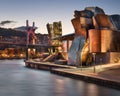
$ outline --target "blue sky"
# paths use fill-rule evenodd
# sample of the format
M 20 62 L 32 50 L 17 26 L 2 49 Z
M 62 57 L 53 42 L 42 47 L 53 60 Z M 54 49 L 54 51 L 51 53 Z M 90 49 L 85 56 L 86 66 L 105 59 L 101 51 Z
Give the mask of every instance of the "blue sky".
M 41 33 L 48 33 L 46 28 L 46 24 L 48 23 L 52 23 L 57 21 L 61 21 L 62 22 L 62 26 L 63 34 L 68 34 L 74 32 L 73 26 L 72 25 L 71 20 L 74 16 L 73 17 L 74 11 L 75 10 L 82 10 L 86 7 L 93 6 L 97 6 L 102 8 L 105 12 L 105 13 L 110 15 L 113 14 L 120 14 L 120 0 L 0 0 L 0 22 L 8 20 L 15 21 L 10 24 L 7 24 L 3 26 L 0 26 L 1 27 L 12 28 L 21 26 L 25 26 L 25 23 L 28 18 L 29 21 L 31 26 L 32 24 L 33 20 L 38 28 L 36 31 L 36 32 Z

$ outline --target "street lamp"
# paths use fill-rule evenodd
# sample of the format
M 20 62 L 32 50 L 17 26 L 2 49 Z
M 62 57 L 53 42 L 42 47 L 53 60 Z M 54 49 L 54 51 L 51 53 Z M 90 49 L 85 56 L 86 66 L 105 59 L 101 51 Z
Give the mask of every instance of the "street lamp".
M 79 66 L 82 72 L 82 52 L 78 51 L 76 53 L 76 65 L 78 68 Z
M 92 53 L 93 57 L 94 66 L 93 67 L 93 71 L 95 74 L 96 70 L 95 64 L 96 60 L 96 53 Z
M 81 67 L 81 72 L 82 70 L 82 50 L 80 53 L 80 60 L 81 62 L 80 61 Z
M 28 20 L 26 20 L 26 25 L 27 29 L 26 34 L 26 60 L 28 60 L 28 50 L 29 38 L 29 32 L 28 34 L 29 30 L 29 27 Z
M 27 34 L 26 39 L 26 60 L 28 60 L 28 32 L 26 32 L 26 36 Z

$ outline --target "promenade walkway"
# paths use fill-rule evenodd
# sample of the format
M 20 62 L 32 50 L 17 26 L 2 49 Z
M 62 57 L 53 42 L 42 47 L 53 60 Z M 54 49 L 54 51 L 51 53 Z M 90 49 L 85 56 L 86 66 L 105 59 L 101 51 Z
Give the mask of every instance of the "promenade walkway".
M 61 75 L 70 77 L 84 80 L 88 82 L 92 82 L 97 84 L 104 85 L 108 87 L 110 87 L 115 88 L 120 90 L 120 64 L 118 63 L 114 64 L 110 64 L 100 65 L 89 67 L 82 68 L 66 69 L 54 69 L 53 68 L 52 73 L 55 73 Z
M 113 80 L 114 81 L 120 82 L 120 63 L 115 63 L 117 64 L 112 64 L 100 65 L 89 67 L 78 68 L 66 69 L 53 69 L 56 70 L 67 72 L 78 74 L 84 74 L 88 75 L 92 76 L 90 75 L 100 77 Z

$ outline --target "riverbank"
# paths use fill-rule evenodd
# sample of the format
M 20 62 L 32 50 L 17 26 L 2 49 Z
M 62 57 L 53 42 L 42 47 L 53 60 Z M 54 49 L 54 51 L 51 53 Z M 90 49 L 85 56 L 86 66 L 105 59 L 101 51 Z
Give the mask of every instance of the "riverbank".
M 48 70 L 50 71 L 54 69 L 59 68 L 72 69 L 77 68 L 73 66 L 62 65 L 49 62 L 38 62 L 31 60 L 27 60 L 29 61 L 25 61 L 25 66 L 29 68 L 33 68 L 37 69 Z
M 41 62 L 27 61 L 26 62 L 26 66 L 30 68 L 34 68 L 39 69 L 49 70 L 52 73 L 60 75 L 65 76 L 76 79 L 84 80 L 85 81 L 90 82 L 104 86 L 114 88 L 120 90 L 120 75 L 119 77 L 120 69 L 120 65 L 119 63 L 113 64 L 109 64 L 94 66 L 81 68 L 73 67 L 74 66 L 61 65 L 48 62 L 43 62 L 45 63 Z
M 120 75 L 119 77 L 120 70 L 120 66 L 118 65 L 113 66 L 115 67 L 111 66 L 113 67 L 107 67 L 103 65 L 102 66 L 103 69 L 101 70 L 96 69 L 96 72 L 94 72 L 94 69 L 92 67 L 88 68 L 83 68 L 81 71 L 81 68 L 71 69 L 54 69 L 50 71 L 53 73 L 58 74 L 60 75 L 69 77 L 82 80 L 93 83 L 108 87 L 113 88 L 120 90 Z M 99 67 L 98 65 L 97 67 Z

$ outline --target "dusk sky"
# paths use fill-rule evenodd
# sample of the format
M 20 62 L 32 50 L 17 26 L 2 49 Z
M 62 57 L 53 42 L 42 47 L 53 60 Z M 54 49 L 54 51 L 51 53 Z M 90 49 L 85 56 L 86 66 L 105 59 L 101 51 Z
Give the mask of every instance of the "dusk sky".
M 29 20 L 31 26 L 32 24 L 33 20 L 38 28 L 36 31 L 36 32 L 44 34 L 44 33 L 48 33 L 47 30 L 46 25 L 47 23 L 51 23 L 59 21 L 63 22 L 62 23 L 62 27 L 63 35 L 66 34 L 73 33 L 74 31 L 71 21 L 72 18 L 74 18 L 73 13 L 74 15 L 74 10 L 82 10 L 86 7 L 95 6 L 97 6 L 101 8 L 105 11 L 105 13 L 109 15 L 114 14 L 120 14 L 120 0 L 0 0 L 0 22 L 8 20 L 12 21 L 14 21 L 8 24 L 0 25 L 0 27 L 11 28 L 23 26 L 25 26 L 26 19 L 27 20 Z

